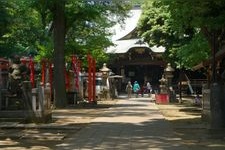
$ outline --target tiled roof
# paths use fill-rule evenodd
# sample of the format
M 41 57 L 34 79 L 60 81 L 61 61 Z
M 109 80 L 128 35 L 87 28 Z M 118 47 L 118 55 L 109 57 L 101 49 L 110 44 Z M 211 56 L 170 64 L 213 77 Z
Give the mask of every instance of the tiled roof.
M 107 49 L 107 53 L 125 53 L 130 50 L 129 49 L 137 47 L 141 47 L 150 48 L 153 52 L 158 53 L 163 53 L 165 50 L 165 48 L 160 46 L 161 47 L 155 47 L 157 46 L 152 47 L 148 47 L 150 46 L 146 43 L 140 43 L 139 45 L 138 41 L 141 39 L 131 39 L 129 40 L 119 40 L 114 42 L 115 46 L 112 46 Z
M 111 30 L 114 34 L 111 38 L 111 39 L 114 44 L 114 46 L 108 47 L 106 51 L 108 53 L 125 53 L 130 49 L 136 47 L 144 47 L 149 48 L 149 46 L 147 43 L 138 41 L 142 41 L 141 38 L 132 39 L 122 40 L 123 38 L 132 32 L 135 31 L 137 24 L 142 12 L 140 8 L 134 8 L 136 9 L 132 9 L 129 14 L 130 17 L 129 17 L 125 20 L 123 25 L 118 24 L 111 29 Z M 161 46 L 159 47 L 154 46 L 150 48 L 153 52 L 157 53 L 161 53 L 165 52 L 165 48 Z
M 112 31 L 113 35 L 111 38 L 113 42 L 122 38 L 134 30 L 136 27 L 141 14 L 141 9 L 132 9 L 129 14 L 130 18 L 129 16 L 126 20 L 125 18 L 124 24 L 119 24 L 115 25 L 112 29 L 109 29 Z

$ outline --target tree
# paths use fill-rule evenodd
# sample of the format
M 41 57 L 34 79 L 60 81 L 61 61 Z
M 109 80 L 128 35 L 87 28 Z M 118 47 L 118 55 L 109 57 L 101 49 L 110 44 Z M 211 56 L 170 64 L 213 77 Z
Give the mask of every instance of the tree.
M 184 29 L 182 33 L 174 27 L 173 19 L 171 17 L 171 13 L 168 5 L 164 5 L 161 1 L 147 1 L 143 6 L 143 12 L 141 17 L 139 21 L 138 27 L 139 33 L 150 46 L 165 46 L 166 50 L 164 57 L 173 64 L 175 64 L 179 68 L 190 68 L 207 58 L 208 54 L 208 50 L 206 40 L 204 40 L 202 35 L 196 30 L 192 27 L 188 27 Z M 186 55 L 190 53 L 192 55 Z
M 218 128 L 225 127 L 225 122 L 224 120 L 225 116 L 224 99 L 223 84 L 217 80 L 216 75 L 216 67 L 215 54 L 221 49 L 224 44 L 225 38 L 225 12 L 223 8 L 225 7 L 225 1 L 221 0 L 213 1 L 212 0 L 202 1 L 198 0 L 194 1 L 182 1 L 184 2 L 177 0 L 173 1 L 165 1 L 165 4 L 167 4 L 171 13 L 171 16 L 174 21 L 175 28 L 181 31 L 186 28 L 190 26 L 191 27 L 196 28 L 203 34 L 205 39 L 206 39 L 211 50 L 212 64 L 211 62 L 212 68 L 212 74 L 211 83 L 210 90 L 211 88 L 210 97 L 211 119 L 211 128 Z
M 177 38 L 173 35 L 176 33 L 172 30 L 171 29 L 171 25 L 169 21 L 170 15 L 167 6 L 162 5 L 160 2 L 148 1 L 147 0 L 143 6 L 142 5 L 143 12 L 139 21 L 138 26 L 139 34 L 143 37 L 145 41 L 149 43 L 150 46 L 166 46 L 164 47 L 169 48 L 173 45 L 172 44 L 176 42 L 175 38 Z
M 78 55 L 85 63 L 86 59 L 85 55 L 89 53 L 93 55 L 97 62 L 97 64 L 102 66 L 102 62 L 106 62 L 108 57 L 104 50 L 104 49 L 112 44 L 108 37 L 112 34 L 107 30 L 118 21 L 122 21 L 125 16 L 129 8 L 125 4 L 119 5 L 118 3 L 103 5 L 100 3 L 86 3 L 76 2 L 72 1 L 73 5 L 68 5 L 66 11 L 67 21 L 66 46 L 66 54 L 70 54 L 72 53 Z M 111 16 L 115 16 L 116 20 L 111 18 Z
M 110 15 L 115 15 L 121 17 L 125 16 L 125 13 L 128 8 L 126 5 L 118 3 L 118 1 L 108 4 L 101 1 L 97 2 L 91 1 L 75 1 L 69 0 L 65 2 L 64 0 L 58 1 L 53 1 L 47 4 L 53 4 L 54 7 L 50 7 L 51 5 L 47 8 L 51 10 L 53 17 L 54 44 L 54 79 L 55 101 L 55 105 L 57 108 L 61 108 L 65 106 L 66 99 L 65 84 L 64 70 L 65 62 L 65 46 L 71 46 L 69 50 L 71 50 L 71 47 L 76 48 L 75 50 L 72 50 L 72 52 L 79 54 L 77 48 L 81 48 L 86 46 L 87 53 L 92 52 L 96 55 L 103 51 L 103 47 L 110 44 L 110 43 L 106 36 L 108 35 L 106 28 L 112 26 L 114 21 L 110 20 Z M 40 8 L 45 8 L 46 3 L 41 0 L 35 2 L 40 2 L 43 6 L 39 8 L 40 12 L 47 12 Z M 87 49 L 87 44 L 90 49 L 90 46 L 98 50 L 92 51 L 89 49 Z M 70 54 L 71 52 L 66 51 Z M 40 14 L 45 15 L 45 13 Z
M 4 56 L 4 54 L 7 54 L 7 51 L 11 51 L 11 49 L 12 48 L 8 47 L 7 48 L 8 42 L 7 40 L 10 35 L 9 34 L 9 26 L 11 26 L 11 25 L 10 21 L 13 17 L 10 12 L 12 9 L 12 8 L 11 4 L 6 1 L 0 1 L 0 56 Z
M 14 53 L 21 53 L 27 55 L 31 49 L 37 51 L 39 61 L 44 57 L 54 61 L 54 69 L 56 101 L 55 103 L 58 108 L 65 106 L 66 99 L 65 94 L 65 84 L 64 71 L 65 57 L 74 54 L 78 55 L 82 60 L 86 54 L 90 53 L 97 59 L 97 63 L 107 60 L 107 56 L 104 52 L 104 48 L 112 44 L 108 37 L 111 33 L 106 29 L 113 25 L 118 21 L 122 22 L 126 14 L 130 7 L 127 3 L 122 3 L 116 0 L 109 3 L 104 1 L 75 0 L 61 0 L 57 1 L 53 0 L 19 0 L 21 1 L 14 0 L 9 1 L 0 1 L 1 7 L 3 24 L 0 24 L 2 28 L 0 30 L 1 35 L 0 40 L 1 41 L 0 46 L 1 49 L 9 48 L 13 50 L 6 55 L 7 50 L 1 51 L 3 56 L 8 56 Z M 7 24 L 7 28 L 3 27 Z
M 177 47 L 173 46 L 173 50 L 180 51 L 175 53 L 176 57 L 180 55 L 186 55 L 189 60 L 194 61 L 193 56 L 199 58 L 196 53 L 192 55 L 190 52 L 194 50 L 196 51 L 195 48 L 199 44 L 203 54 L 206 54 L 208 50 L 207 46 L 211 49 L 212 65 L 211 91 L 210 103 L 211 107 L 211 119 L 212 117 L 211 126 L 213 128 L 224 127 L 225 125 L 224 119 L 225 113 L 224 102 L 223 85 L 217 81 L 216 75 L 216 71 L 215 54 L 221 49 L 224 44 L 225 39 L 225 12 L 223 8 L 225 7 L 225 0 L 216 0 L 218 1 L 208 0 L 203 1 L 199 0 L 192 1 L 186 0 L 172 0 L 174 1 L 166 0 L 156 2 L 155 0 L 153 3 L 159 3 L 160 6 L 167 7 L 168 12 L 170 15 L 169 19 L 171 28 L 176 34 L 179 38 L 188 37 L 189 41 L 185 43 L 178 41 L 179 45 Z M 192 31 L 193 34 L 189 34 L 190 33 L 186 31 Z
M 63 0 L 57 0 L 59 1 L 54 1 L 53 18 L 54 34 L 54 53 L 53 57 L 54 61 L 54 77 L 55 103 L 55 107 L 60 108 L 65 107 L 66 105 L 66 96 L 65 79 L 65 75 L 64 71 L 65 67 L 65 49 L 64 51 L 65 45 L 65 40 L 66 30 L 65 25 L 66 27 L 65 20 L 65 1 Z
M 211 56 L 214 56 L 216 52 L 220 49 L 221 49 L 225 36 L 224 26 L 225 24 L 225 17 L 224 19 L 225 13 L 223 9 L 221 9 L 225 6 L 225 2 L 223 0 L 211 1 L 213 0 L 202 1 L 198 0 L 194 2 L 190 1 L 185 1 L 181 3 L 179 0 L 172 1 L 174 2 L 165 1 L 165 4 L 169 5 L 169 9 L 173 20 L 175 29 L 181 31 L 181 34 L 185 28 L 192 27 L 197 28 L 204 36 L 211 50 Z M 212 73 L 214 74 L 212 80 L 215 81 L 215 69 L 216 67 L 214 65 Z
M 22 55 L 27 54 L 35 47 L 35 44 L 41 32 L 40 27 L 41 22 L 38 19 L 38 15 L 37 11 L 34 10 L 29 8 L 30 4 L 28 1 L 21 0 L 21 1 L 12 0 L 10 1 L 0 1 L 1 5 L 1 9 L 0 10 L 2 11 L 1 16 L 2 22 L 1 27 L 0 44 L 1 50 L 0 52 L 1 56 L 8 57 L 13 54 L 17 53 Z M 29 49 L 29 51 L 26 50 Z
M 77 18 L 70 18 L 72 15 L 71 14 L 67 16 L 66 17 L 66 13 L 71 13 L 65 11 L 65 6 L 72 8 L 80 7 L 79 12 L 76 14 L 79 14 L 80 19 L 82 19 L 81 23 L 83 23 L 82 27 L 86 27 L 84 31 L 88 31 L 88 27 L 89 28 L 93 29 L 91 31 L 87 32 L 89 36 L 87 37 L 92 37 L 90 41 L 91 42 L 93 43 L 87 45 L 95 45 L 99 42 L 95 43 L 91 41 L 95 41 L 99 40 L 95 37 L 100 37 L 104 34 L 107 33 L 105 29 L 105 27 L 109 27 L 110 20 L 108 19 L 109 15 L 109 10 L 111 13 L 118 14 L 125 11 L 127 9 L 120 6 L 122 6 L 123 5 L 118 5 L 118 3 L 107 5 L 102 5 L 102 3 L 92 3 L 72 2 L 67 4 L 62 1 L 64 0 L 53 3 L 55 4 L 55 10 L 53 13 L 54 17 L 53 21 L 54 27 L 54 55 L 54 62 L 55 70 L 54 74 L 55 78 L 55 98 L 56 104 L 55 102 L 56 107 L 64 107 L 66 97 L 65 96 L 65 81 L 64 74 L 62 74 L 62 72 L 64 69 L 64 58 L 65 54 L 64 50 L 65 38 L 66 34 L 73 29 L 74 22 L 75 22 Z M 84 40 L 79 40 L 82 42 L 86 44 L 89 42 L 88 38 L 86 37 L 88 39 Z M 120 8 L 119 12 L 115 12 Z M 83 5 L 80 4 L 82 4 L 86 7 L 81 7 Z M 71 5 L 73 4 L 78 4 L 76 5 Z M 56 65 L 58 66 L 56 69 Z M 61 102 L 64 101 L 64 103 Z M 85 32 L 80 32 L 83 33 Z

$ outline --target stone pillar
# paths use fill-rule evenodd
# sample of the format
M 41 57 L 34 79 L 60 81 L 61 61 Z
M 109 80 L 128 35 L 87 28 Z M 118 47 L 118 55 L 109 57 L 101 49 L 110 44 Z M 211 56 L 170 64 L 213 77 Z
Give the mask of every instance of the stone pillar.
M 103 86 L 103 96 L 106 100 L 109 96 L 109 87 L 110 89 L 109 84 L 109 78 L 108 80 L 110 70 L 111 69 L 107 68 L 106 63 L 104 63 L 102 68 L 99 70 L 102 72 Z
M 175 93 L 172 86 L 172 81 L 174 69 L 172 68 L 170 63 L 168 63 L 166 68 L 164 70 L 165 77 L 167 81 L 167 85 L 166 83 L 167 88 L 167 92 L 169 95 L 169 101 L 172 102 L 176 100 L 176 95 L 174 95 Z
M 32 89 L 32 86 L 30 81 L 23 81 L 22 85 L 22 89 L 24 98 L 23 100 L 25 105 L 25 110 L 27 110 L 31 111 L 32 109 L 32 97 L 31 93 Z
M 160 94 L 167 94 L 167 89 L 166 82 L 167 84 L 167 79 L 164 78 L 164 75 L 161 76 L 163 77 L 159 80 L 160 82 Z
M 45 122 L 51 119 L 52 118 L 51 105 L 51 90 L 50 85 L 51 84 L 47 83 L 45 88 L 43 84 L 39 84 L 37 88 L 32 89 L 32 111 L 33 113 L 31 118 L 30 119 L 36 122 Z
M 209 123 L 211 119 L 211 115 L 209 114 L 211 114 L 210 109 L 210 89 L 206 86 L 208 85 L 203 85 L 202 92 L 203 98 L 202 96 L 203 101 L 202 106 L 202 114 L 201 116 L 203 121 L 205 121 Z

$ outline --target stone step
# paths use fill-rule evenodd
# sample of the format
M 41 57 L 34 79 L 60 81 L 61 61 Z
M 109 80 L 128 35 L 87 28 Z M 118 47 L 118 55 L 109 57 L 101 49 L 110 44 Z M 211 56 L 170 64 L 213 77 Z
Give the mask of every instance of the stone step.
M 27 114 L 27 112 L 23 110 L 1 110 L 0 113 L 0 118 L 24 118 Z
M 65 135 L 64 131 L 51 131 L 51 132 L 43 130 L 43 131 L 38 130 L 34 129 L 30 130 L 26 129 L 27 130 L 20 130 L 14 129 L 12 130 L 8 130 L 0 131 L 0 138 L 3 139 L 9 138 L 12 139 L 19 139 L 36 140 L 63 140 L 65 138 L 66 134 Z
M 0 117 L 0 122 L 24 122 L 26 120 L 23 118 L 4 118 Z

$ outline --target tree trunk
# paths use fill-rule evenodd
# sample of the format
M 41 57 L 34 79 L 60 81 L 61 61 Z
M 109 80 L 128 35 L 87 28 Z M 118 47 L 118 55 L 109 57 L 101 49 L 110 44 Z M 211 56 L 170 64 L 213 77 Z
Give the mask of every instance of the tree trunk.
M 218 50 L 218 36 L 216 36 L 215 32 L 213 32 L 211 37 L 212 41 L 211 45 L 212 57 L 212 63 L 211 61 L 212 69 L 212 76 L 210 90 L 211 90 L 210 99 L 211 117 L 211 127 L 212 129 L 216 129 L 225 127 L 224 124 L 225 123 L 224 118 L 224 97 L 223 87 L 222 82 L 218 81 L 217 77 L 216 66 L 216 56 L 215 58 L 216 53 Z
M 56 108 L 62 108 L 66 106 L 66 98 L 65 79 L 65 72 L 64 74 L 65 60 L 64 55 L 65 55 L 64 51 L 65 43 L 65 15 L 64 11 L 65 7 L 65 3 L 64 0 L 56 0 L 58 1 L 54 1 L 55 9 L 53 13 L 54 17 L 53 19 L 54 27 L 54 76 L 54 93 L 55 99 L 54 103 Z
M 224 86 L 219 83 L 213 83 L 211 84 L 210 104 L 211 118 L 210 125 L 211 129 L 215 129 L 224 128 L 224 109 L 223 98 L 224 92 L 223 88 Z

